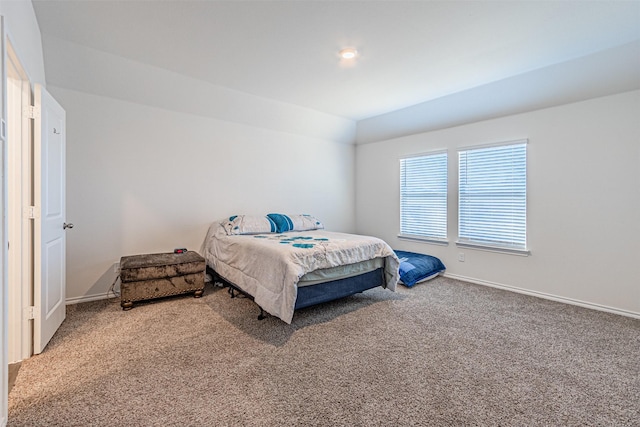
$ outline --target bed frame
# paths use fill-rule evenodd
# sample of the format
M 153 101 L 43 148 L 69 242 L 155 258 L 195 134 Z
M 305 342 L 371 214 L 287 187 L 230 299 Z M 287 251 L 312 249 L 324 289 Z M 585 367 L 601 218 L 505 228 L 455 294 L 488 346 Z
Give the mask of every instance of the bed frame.
M 384 273 L 384 268 L 379 268 L 375 270 L 355 276 L 298 288 L 296 302 L 294 308 L 296 310 L 331 301 L 359 293 L 385 284 Z M 215 272 L 212 268 L 207 265 L 207 273 L 213 277 L 214 281 L 222 283 L 225 287 L 229 286 L 229 292 L 232 298 L 237 296 L 236 292 L 253 300 L 253 297 Z M 260 312 L 258 319 L 261 320 L 266 317 L 264 310 L 258 305 Z

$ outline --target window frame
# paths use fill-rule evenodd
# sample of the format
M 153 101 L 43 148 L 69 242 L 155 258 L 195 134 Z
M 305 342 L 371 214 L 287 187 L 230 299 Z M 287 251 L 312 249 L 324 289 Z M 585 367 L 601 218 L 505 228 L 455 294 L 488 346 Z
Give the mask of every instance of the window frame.
M 531 255 L 528 246 L 528 211 L 527 207 L 528 191 L 527 185 L 528 179 L 528 139 L 522 139 L 497 143 L 462 147 L 458 148 L 458 210 L 457 214 L 458 226 L 458 236 L 456 242 L 456 246 L 526 256 Z M 475 239 L 461 236 L 463 217 L 463 190 L 467 187 L 464 183 L 469 181 L 463 177 L 462 156 L 477 150 L 484 150 L 494 148 L 506 147 L 507 146 L 524 146 L 524 173 L 523 182 L 519 182 L 515 185 L 524 187 L 524 197 L 520 196 L 516 197 L 517 202 L 523 205 L 522 209 L 517 209 L 520 216 L 524 210 L 523 221 L 524 224 L 520 233 L 524 233 L 523 245 L 521 246 L 515 244 L 491 242 L 490 240 Z M 464 170 L 468 173 L 468 167 Z M 523 239 L 517 239 L 518 243 Z M 467 195 L 466 200 L 470 199 Z M 469 221 L 470 217 L 465 219 Z M 499 234 L 504 230 L 500 230 Z
M 397 238 L 408 240 L 418 241 L 440 245 L 448 245 L 449 242 L 448 237 L 448 191 L 449 181 L 448 177 L 449 169 L 449 149 L 441 149 L 432 151 L 404 156 L 399 159 L 399 207 L 399 221 L 400 231 Z M 444 229 L 444 234 L 438 235 L 423 235 L 419 234 L 405 233 L 406 229 L 403 225 L 403 195 L 406 191 L 403 185 L 404 178 L 403 171 L 403 162 L 412 159 L 425 158 L 444 155 L 444 192 L 440 187 L 440 194 L 444 194 L 444 214 L 440 213 L 440 221 L 444 220 L 444 226 L 439 228 Z

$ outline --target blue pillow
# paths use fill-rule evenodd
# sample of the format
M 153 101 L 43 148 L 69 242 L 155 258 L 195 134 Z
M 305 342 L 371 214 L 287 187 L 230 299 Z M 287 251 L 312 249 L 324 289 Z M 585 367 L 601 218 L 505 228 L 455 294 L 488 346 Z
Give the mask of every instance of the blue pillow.
M 267 217 L 276 224 L 276 233 L 282 233 L 290 231 L 304 231 L 322 229 L 324 228 L 323 224 L 316 218 L 310 215 L 305 214 L 287 215 L 275 213 L 267 214 Z
M 433 256 L 404 251 L 394 250 L 400 261 L 399 271 L 400 275 L 401 283 L 410 288 L 417 283 L 434 277 L 446 269 L 441 260 Z
M 282 233 L 290 231 L 294 229 L 293 223 L 287 215 L 271 213 L 267 215 L 270 220 L 275 223 L 276 227 L 276 233 Z

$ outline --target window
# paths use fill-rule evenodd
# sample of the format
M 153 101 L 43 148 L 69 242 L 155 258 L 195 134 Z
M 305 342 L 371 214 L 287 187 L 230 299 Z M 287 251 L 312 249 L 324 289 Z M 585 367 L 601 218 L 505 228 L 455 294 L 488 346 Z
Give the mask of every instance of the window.
M 439 152 L 431 154 L 401 159 L 400 164 L 400 237 L 416 238 L 424 240 L 445 241 L 447 237 L 447 152 Z
M 478 246 L 519 253 L 526 253 L 526 148 L 527 140 L 493 146 L 459 150 L 459 239 L 457 243 L 461 245 Z

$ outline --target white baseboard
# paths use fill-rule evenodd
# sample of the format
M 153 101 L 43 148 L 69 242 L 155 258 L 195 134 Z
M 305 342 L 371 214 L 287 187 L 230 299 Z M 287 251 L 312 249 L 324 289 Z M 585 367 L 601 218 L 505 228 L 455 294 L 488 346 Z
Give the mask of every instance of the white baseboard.
M 449 273 L 445 273 L 444 276 L 450 278 L 476 284 L 505 290 L 537 297 L 563 303 L 615 314 L 633 318 L 640 319 L 640 313 L 611 307 L 602 305 L 559 296 L 542 292 L 534 291 L 516 287 L 467 277 Z
M 629 317 L 633 318 L 640 319 L 640 313 L 582 301 L 570 298 L 563 297 L 541 292 L 529 290 L 508 285 L 501 284 L 454 274 L 446 273 L 442 276 L 458 280 L 476 284 L 505 290 L 518 293 L 555 301 L 568 304 Z M 105 299 L 114 298 L 118 296 L 112 292 L 77 297 L 66 299 L 66 305 L 75 304 Z
M 69 305 L 87 302 L 101 300 L 105 299 L 114 298 L 118 296 L 112 292 L 108 292 L 106 293 L 96 294 L 77 297 L 71 298 L 66 299 L 65 304 Z

